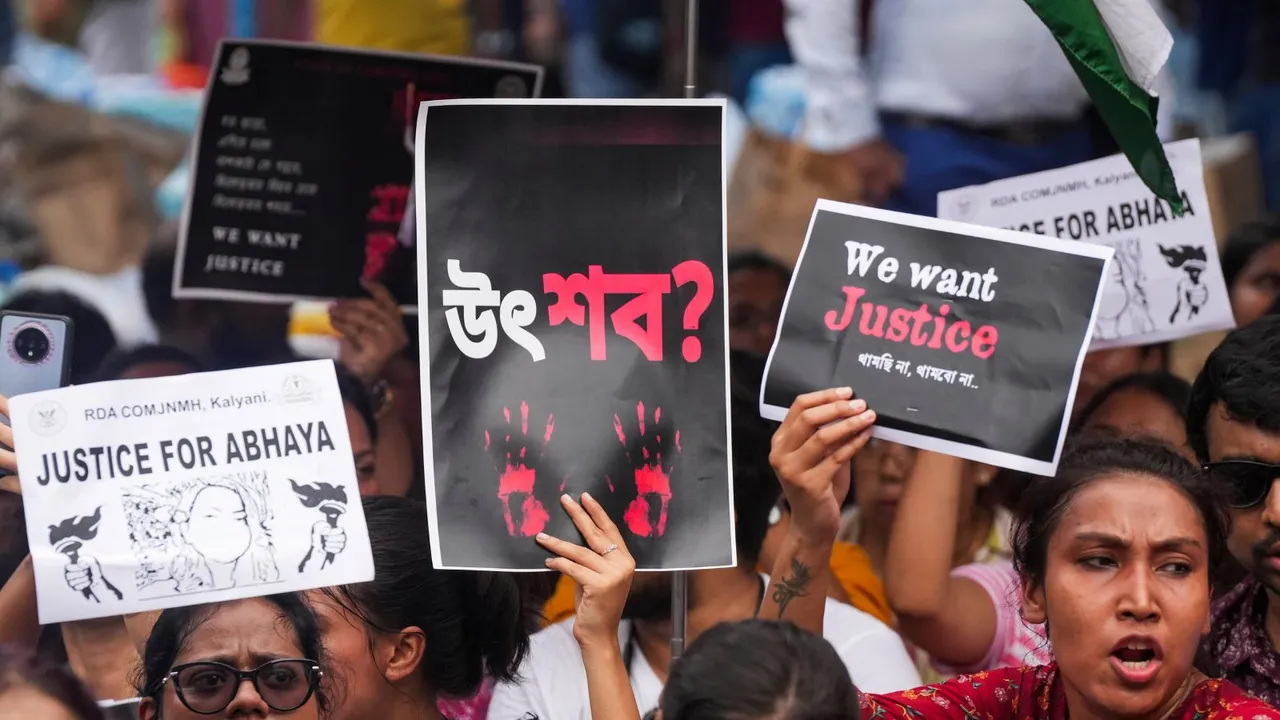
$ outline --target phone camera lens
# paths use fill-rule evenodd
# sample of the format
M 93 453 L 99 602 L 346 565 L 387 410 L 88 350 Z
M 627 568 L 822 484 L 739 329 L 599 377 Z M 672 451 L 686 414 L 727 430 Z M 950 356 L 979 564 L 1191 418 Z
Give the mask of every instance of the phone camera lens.
M 50 341 L 47 334 L 41 329 L 34 327 L 28 327 L 17 332 L 13 340 L 13 349 L 20 361 L 30 364 L 37 364 L 46 359 L 51 349 Z

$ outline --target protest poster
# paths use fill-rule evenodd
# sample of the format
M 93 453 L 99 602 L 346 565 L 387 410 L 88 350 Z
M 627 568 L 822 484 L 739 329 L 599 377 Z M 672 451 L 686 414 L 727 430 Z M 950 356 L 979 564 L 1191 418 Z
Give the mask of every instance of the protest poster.
M 1104 274 L 1113 252 L 1109 248 L 821 200 L 816 207 L 785 302 L 781 324 L 767 363 L 760 414 L 780 422 L 798 394 L 847 385 L 877 413 L 874 437 L 1025 472 L 1051 476 L 1056 468 L 1084 356 L 1088 348 Z
M 13 397 L 11 407 L 29 545 L 35 573 L 39 618 L 42 625 L 373 580 L 374 569 L 341 398 L 332 361 L 309 362 L 165 378 L 97 383 Z
M 173 289 L 174 297 L 279 303 L 367 296 L 360 283 L 362 278 L 380 281 L 409 310 L 417 304 L 415 251 L 398 233 L 408 204 L 413 168 L 415 115 L 421 101 L 447 98 L 538 97 L 544 71 L 537 66 L 487 60 L 371 51 L 286 42 L 227 39 L 219 45 L 201 113 L 191 170 L 192 188 L 182 218 Z
M 1159 343 L 1235 327 L 1229 296 L 1219 260 L 1204 181 L 1199 141 L 1193 139 L 1166 145 L 1166 152 L 1182 195 L 1185 213 L 1179 218 L 1167 202 L 1156 197 L 1133 170 L 1128 158 L 1118 155 L 1063 168 L 940 193 L 938 206 L 940 218 L 1105 245 L 1116 251 L 1100 303 L 1092 350 Z
M 435 565 L 451 569 L 545 570 L 546 553 L 533 540 L 539 531 L 570 540 L 580 537 L 558 501 L 562 494 L 592 493 L 619 526 L 640 568 L 671 570 L 735 565 L 729 461 L 725 276 L 723 100 L 696 101 L 449 101 L 425 104 L 419 116 L 417 193 L 419 272 L 427 308 L 419 313 L 421 354 L 430 370 L 424 389 L 427 494 Z

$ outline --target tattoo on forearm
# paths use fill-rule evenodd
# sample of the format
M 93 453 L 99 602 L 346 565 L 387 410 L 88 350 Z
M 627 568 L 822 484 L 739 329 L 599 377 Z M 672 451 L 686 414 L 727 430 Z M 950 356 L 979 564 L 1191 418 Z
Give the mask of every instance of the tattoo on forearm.
M 795 597 L 806 597 L 809 593 L 807 588 L 813 579 L 813 575 L 809 567 L 795 558 L 791 559 L 791 577 L 785 576 L 772 587 L 772 599 L 778 606 L 778 618 L 781 619 L 788 605 Z

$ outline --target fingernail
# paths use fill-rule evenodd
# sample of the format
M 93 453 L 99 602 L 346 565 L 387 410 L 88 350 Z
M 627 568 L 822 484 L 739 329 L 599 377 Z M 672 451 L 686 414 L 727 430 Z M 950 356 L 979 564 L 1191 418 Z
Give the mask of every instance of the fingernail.
M 849 403 L 851 411 L 855 413 L 861 413 L 867 409 L 867 404 L 865 400 L 861 399 L 855 399 Z
M 874 410 L 868 410 L 861 415 L 862 419 L 868 422 L 873 422 L 876 418 L 876 414 Z
M 569 494 L 565 493 L 566 494 L 562 494 L 561 499 L 562 502 L 572 503 L 574 502 L 572 498 Z
M 551 566 L 554 559 L 555 558 L 547 558 L 543 563 L 547 566 Z
M 540 532 L 535 535 L 536 540 L 540 541 L 544 541 L 549 539 L 549 535 Z
M 853 391 L 851 387 L 843 387 L 837 389 L 837 395 L 842 398 L 847 398 L 853 396 Z
M 583 502 L 593 499 L 588 492 L 584 492 L 581 497 Z

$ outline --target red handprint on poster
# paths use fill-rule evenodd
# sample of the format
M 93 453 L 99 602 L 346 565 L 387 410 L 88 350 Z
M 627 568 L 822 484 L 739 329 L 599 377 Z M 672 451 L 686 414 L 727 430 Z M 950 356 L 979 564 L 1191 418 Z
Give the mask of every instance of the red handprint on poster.
M 661 406 L 654 410 L 651 424 L 647 423 L 644 402 L 637 402 L 638 431 L 629 442 L 619 415 L 614 414 L 614 426 L 617 436 L 625 451 L 628 462 L 634 470 L 634 479 L 637 496 L 627 507 L 623 520 L 634 535 L 641 537 L 662 536 L 665 532 L 671 495 L 671 481 L 674 456 L 681 452 L 679 431 L 673 428 L 669 416 L 664 420 Z
M 493 453 L 499 480 L 498 496 L 502 503 L 505 522 L 509 535 L 531 537 L 544 529 L 550 517 L 545 507 L 534 495 L 539 462 L 554 432 L 554 415 L 548 416 L 544 432 L 540 437 L 528 435 L 529 407 L 523 401 L 520 406 L 520 423 L 518 429 L 513 425 L 510 408 L 502 408 L 506 426 L 496 431 L 498 439 L 485 430 L 485 449 Z M 513 512 L 513 503 L 518 512 L 518 518 Z

